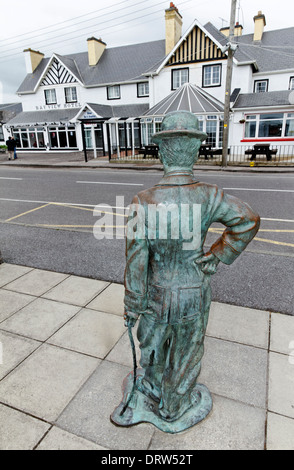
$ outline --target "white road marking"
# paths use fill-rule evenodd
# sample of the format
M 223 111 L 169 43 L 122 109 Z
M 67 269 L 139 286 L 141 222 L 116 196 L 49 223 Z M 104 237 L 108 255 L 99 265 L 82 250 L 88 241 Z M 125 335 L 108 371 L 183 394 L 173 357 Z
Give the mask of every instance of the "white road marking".
M 12 180 L 21 181 L 24 179 L 20 178 L 14 178 L 4 177 L 0 177 L 1 180 Z
M 116 185 L 133 186 L 144 186 L 144 184 L 126 183 L 108 182 L 103 182 L 85 181 L 76 181 L 76 183 L 81 184 L 94 184 L 111 185 Z
M 294 190 L 286 190 L 270 189 L 252 188 L 222 188 L 225 190 L 245 191 L 249 191 L 266 192 L 279 192 L 294 193 Z
M 31 203 L 34 204 L 51 204 L 67 206 L 91 207 L 95 208 L 97 205 L 101 208 L 108 208 L 125 210 L 129 207 L 122 207 L 116 206 L 97 204 L 84 204 L 64 202 L 50 201 L 30 200 L 8 199 L 4 198 L 0 198 L 0 201 L 7 202 Z M 283 222 L 287 222 L 294 223 L 294 219 L 289 219 L 267 218 L 261 218 L 262 221 Z

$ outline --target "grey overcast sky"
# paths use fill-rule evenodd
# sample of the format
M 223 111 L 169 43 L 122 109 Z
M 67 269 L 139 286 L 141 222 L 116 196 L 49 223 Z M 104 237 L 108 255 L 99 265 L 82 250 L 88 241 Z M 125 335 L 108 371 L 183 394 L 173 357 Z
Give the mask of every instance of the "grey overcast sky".
M 84 2 L 80 0 L 51 0 L 45 4 L 37 0 L 14 0 L 3 2 L 1 6 L 0 53 L 0 103 L 18 102 L 19 98 L 15 93 L 26 74 L 23 50 L 28 47 L 43 52 L 47 57 L 54 53 L 65 54 L 87 51 L 87 37 L 94 36 L 100 38 L 110 47 L 154 40 L 163 39 L 165 35 L 164 11 L 171 3 L 167 0 L 88 0 Z M 293 0 L 238 0 L 238 6 L 236 19 L 244 28 L 244 34 L 253 33 L 253 18 L 260 10 L 266 15 L 266 30 L 270 30 L 293 27 Z M 183 18 L 183 34 L 196 18 L 203 25 L 209 21 L 219 28 L 229 24 L 231 4 L 231 0 L 173 0 Z

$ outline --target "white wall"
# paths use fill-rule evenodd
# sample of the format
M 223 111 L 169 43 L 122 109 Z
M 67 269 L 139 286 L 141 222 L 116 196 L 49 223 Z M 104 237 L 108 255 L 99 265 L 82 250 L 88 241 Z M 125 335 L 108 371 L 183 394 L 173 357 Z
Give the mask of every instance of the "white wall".
M 114 100 L 107 100 L 107 87 L 85 88 L 78 83 L 70 85 L 64 85 L 40 86 L 36 93 L 27 95 L 20 95 L 20 98 L 23 104 L 23 111 L 32 111 L 69 108 L 79 108 L 87 102 L 114 106 L 130 104 L 142 104 L 150 102 L 148 97 L 137 98 L 137 84 L 129 84 L 121 85 L 121 98 Z M 77 89 L 77 103 L 65 103 L 65 95 L 64 88 L 68 87 L 74 85 Z M 46 105 L 44 90 L 53 88 L 56 90 L 57 105 Z

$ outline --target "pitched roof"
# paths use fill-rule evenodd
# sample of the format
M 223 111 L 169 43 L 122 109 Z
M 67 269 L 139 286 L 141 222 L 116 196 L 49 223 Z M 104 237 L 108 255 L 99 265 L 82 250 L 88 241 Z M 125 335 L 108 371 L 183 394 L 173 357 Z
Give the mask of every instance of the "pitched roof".
M 41 125 L 46 123 L 51 124 L 61 122 L 67 122 L 73 119 L 78 113 L 80 109 L 65 109 L 61 110 L 52 110 L 40 111 L 22 112 L 10 120 L 8 121 L 7 125 L 14 126 L 18 126 L 36 124 Z
M 294 27 L 269 31 L 264 31 L 261 41 L 253 41 L 254 34 L 248 34 L 234 37 L 234 42 L 239 46 L 234 56 L 239 63 L 251 61 L 252 63 L 256 62 L 258 68 L 258 72 L 264 72 L 294 69 L 294 55 L 293 51 L 294 37 Z M 210 23 L 206 23 L 205 27 L 223 46 L 228 42 L 228 38 L 225 36 Z
M 211 113 L 209 114 L 224 113 L 224 105 L 206 92 L 205 92 L 200 88 L 190 83 L 186 83 L 165 98 L 145 113 L 144 116 L 163 116 L 169 112 L 183 110 L 189 111 L 195 114 L 204 114 Z
M 89 66 L 88 59 L 88 52 L 79 53 L 67 55 L 55 55 L 84 86 L 89 87 L 110 84 L 117 84 L 125 82 L 135 82 L 144 79 L 144 74 L 156 63 L 163 60 L 165 53 L 165 40 L 159 40 L 146 43 L 136 44 L 111 48 L 106 48 L 101 58 L 96 66 Z M 44 58 L 39 65 L 33 74 L 28 74 L 23 82 L 16 93 L 27 93 L 34 92 L 36 87 L 43 75 L 51 59 L 49 58 Z
M 240 94 L 235 103 L 232 109 L 245 108 L 267 107 L 280 106 L 290 106 L 289 97 L 291 90 L 285 90 L 281 91 L 277 91 L 258 93 Z M 293 110 L 294 108 L 292 104 Z

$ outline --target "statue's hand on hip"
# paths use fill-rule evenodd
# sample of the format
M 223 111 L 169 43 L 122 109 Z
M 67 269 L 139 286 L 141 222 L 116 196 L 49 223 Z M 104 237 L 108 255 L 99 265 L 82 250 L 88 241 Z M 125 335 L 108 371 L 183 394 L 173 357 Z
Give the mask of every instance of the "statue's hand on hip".
M 203 256 L 199 258 L 195 261 L 196 263 L 204 274 L 208 274 L 212 275 L 216 273 L 217 269 L 217 267 L 220 261 L 213 253 L 209 252 Z

